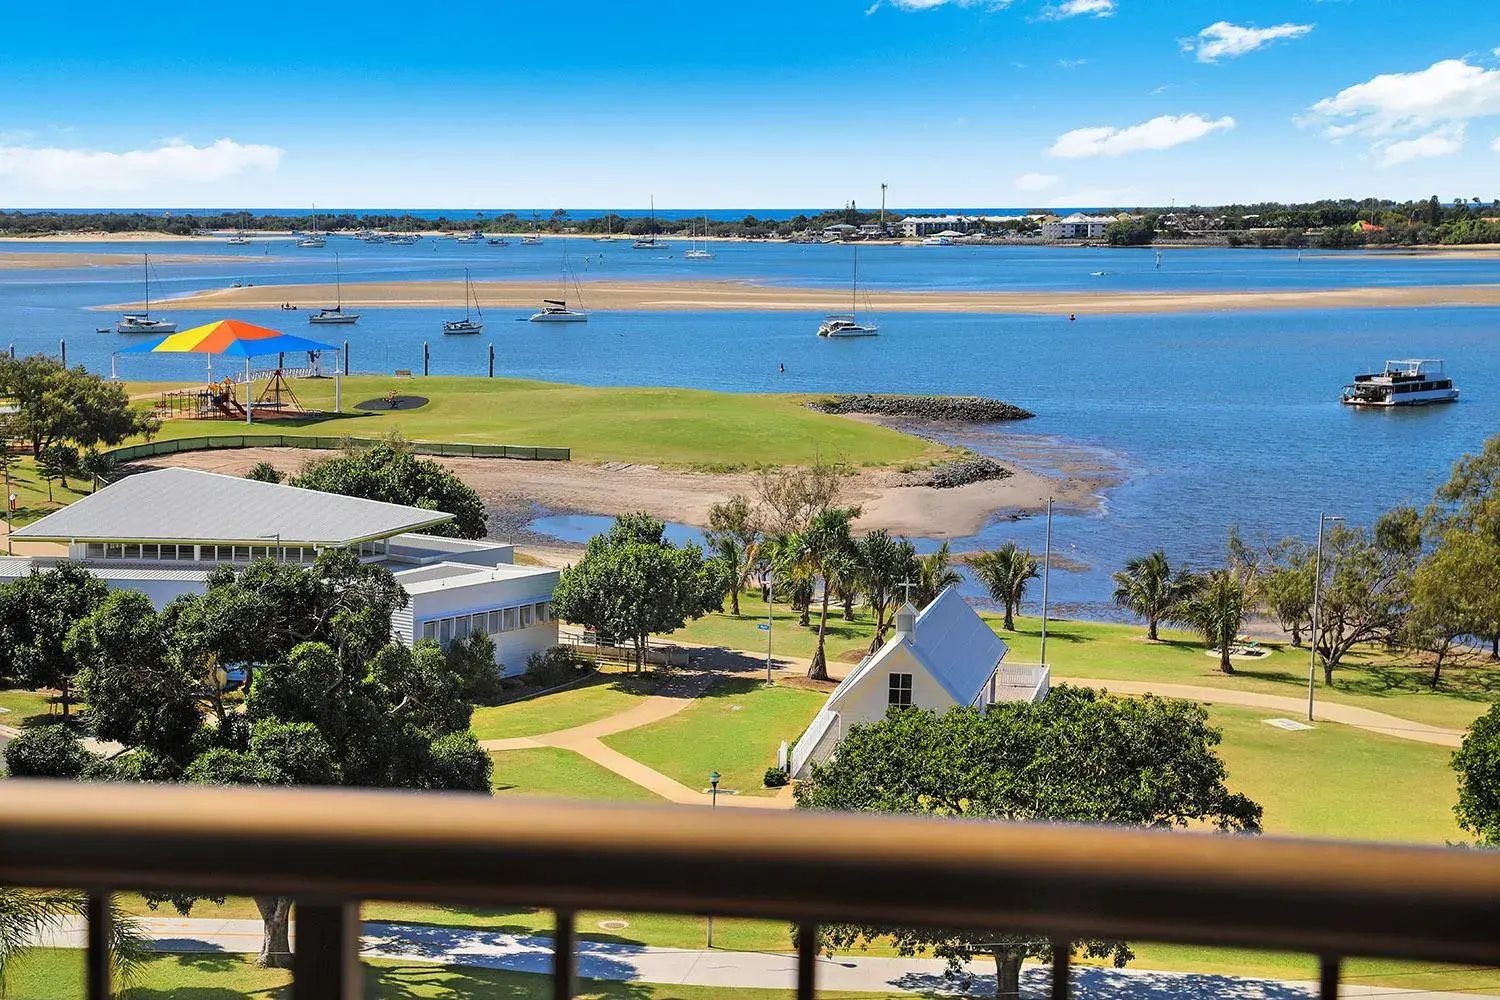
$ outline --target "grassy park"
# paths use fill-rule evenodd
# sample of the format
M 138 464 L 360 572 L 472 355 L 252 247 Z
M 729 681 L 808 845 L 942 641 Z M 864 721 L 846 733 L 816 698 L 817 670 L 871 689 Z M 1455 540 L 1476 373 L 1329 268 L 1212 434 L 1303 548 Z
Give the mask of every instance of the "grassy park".
M 807 464 L 823 459 L 863 466 L 922 464 L 940 458 L 947 450 L 911 435 L 807 409 L 806 396 L 720 393 L 676 388 L 590 387 L 499 378 L 352 376 L 343 380 L 343 414 L 304 420 L 279 420 L 259 428 L 265 433 L 378 437 L 396 428 L 410 440 L 567 447 L 577 462 L 625 461 L 707 469 Z M 224 421 L 177 420 L 164 423 L 159 438 L 195 437 L 208 433 L 241 434 L 242 425 Z M 333 380 L 298 380 L 295 391 L 305 407 L 333 410 Z M 355 411 L 356 403 L 393 393 L 427 397 L 431 401 L 420 409 Z M 161 383 L 131 383 L 130 395 L 144 402 L 171 385 Z
M 626 711 L 657 690 L 660 678 L 656 674 L 632 675 L 619 668 L 606 668 L 565 689 L 496 706 L 475 707 L 470 726 L 477 738 L 484 740 L 533 736 L 583 725 Z

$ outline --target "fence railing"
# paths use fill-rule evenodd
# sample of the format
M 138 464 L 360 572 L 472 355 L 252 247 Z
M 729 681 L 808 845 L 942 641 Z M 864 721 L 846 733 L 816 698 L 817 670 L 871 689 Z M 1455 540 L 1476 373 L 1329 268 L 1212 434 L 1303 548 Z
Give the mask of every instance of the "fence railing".
M 377 439 L 348 437 L 277 434 L 247 434 L 243 435 L 214 435 L 166 439 L 112 449 L 103 453 L 121 464 L 157 456 L 189 451 L 267 447 L 337 450 L 350 446 L 369 446 L 379 443 Z M 570 461 L 571 451 L 567 448 L 459 443 L 411 442 L 410 446 L 417 454 L 448 457 L 500 458 L 547 461 Z
M 368 899 L 546 907 L 557 911 L 552 996 L 573 997 L 577 965 L 574 914 L 583 909 L 722 915 L 791 921 L 799 926 L 798 998 L 815 997 L 817 925 L 828 922 L 954 927 L 1049 937 L 1057 943 L 1051 989 L 1055 1000 L 1069 997 L 1069 942 L 1092 937 L 1304 952 L 1321 957 L 1324 1000 L 1336 997 L 1341 955 L 1500 965 L 1500 855 L 1493 852 L 1223 836 L 1207 834 L 793 812 L 538 802 L 447 794 L 61 783 L 11 779 L 0 783 L 0 885 L 76 888 L 92 892 L 88 998 L 109 996 L 107 890 L 286 896 L 296 900 L 295 997 L 302 1000 L 359 997 L 358 902 Z

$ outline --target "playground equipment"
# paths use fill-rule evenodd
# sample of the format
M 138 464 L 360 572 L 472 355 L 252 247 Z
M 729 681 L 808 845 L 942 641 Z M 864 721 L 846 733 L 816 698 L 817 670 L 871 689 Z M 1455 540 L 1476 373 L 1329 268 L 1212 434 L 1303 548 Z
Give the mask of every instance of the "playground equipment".
M 228 377 L 204 386 L 163 392 L 154 404 L 155 414 L 162 419 L 223 419 L 244 420 L 247 415 L 239 391 L 240 383 Z M 310 412 L 303 408 L 282 369 L 274 369 L 253 402 L 256 419 L 304 416 Z

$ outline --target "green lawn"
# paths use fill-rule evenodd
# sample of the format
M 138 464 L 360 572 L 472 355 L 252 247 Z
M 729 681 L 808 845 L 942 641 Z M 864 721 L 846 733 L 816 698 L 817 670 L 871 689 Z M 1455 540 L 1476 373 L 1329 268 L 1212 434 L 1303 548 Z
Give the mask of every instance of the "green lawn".
M 768 633 L 758 628 L 767 621 L 767 605 L 759 599 L 759 589 L 740 595 L 741 616 L 737 617 L 726 612 L 708 615 L 671 634 L 669 638 L 745 651 L 764 659 Z M 815 651 L 818 616 L 816 607 L 807 628 L 798 625 L 799 613 L 782 604 L 776 604 L 770 637 L 773 657 L 787 656 L 809 659 Z M 826 644 L 830 659 L 856 652 L 855 661 L 865 652 L 873 635 L 873 622 L 867 608 L 856 607 L 854 622 L 843 622 L 840 609 L 830 608 Z
M 161 956 L 148 961 L 133 980 L 126 1000 L 232 1000 L 249 997 L 258 1000 L 291 1000 L 290 972 L 256 968 L 246 956 L 213 954 Z M 413 998 L 465 998 L 469 1000 L 515 1000 L 551 997 L 551 978 L 545 975 L 378 960 L 366 961 L 365 996 L 371 1000 L 409 1000 Z M 40 950 L 30 953 L 7 973 L 6 996 L 22 1000 L 74 1000 L 83 994 L 82 951 Z M 729 994 L 740 1000 L 791 1000 L 792 990 L 735 989 L 584 980 L 580 981 L 578 997 L 611 1000 L 709 1000 Z M 880 994 L 819 992 L 831 1000 L 878 1000 Z
M 1311 731 L 1289 732 L 1264 723 L 1272 711 L 1214 705 L 1210 710 L 1211 723 L 1222 730 L 1225 738 L 1218 750 L 1229 771 L 1231 787 L 1250 796 L 1265 808 L 1265 832 L 1274 834 L 1364 840 L 1420 842 L 1436 844 L 1467 839 L 1455 823 L 1452 811 L 1457 795 L 1456 777 L 1449 766 L 1451 749 L 1373 733 L 1334 723 L 1320 723 Z
M 726 676 L 719 678 L 705 696 L 678 714 L 660 722 L 607 737 L 604 742 L 612 748 L 643 763 L 692 788 L 708 787 L 708 773 L 717 770 L 723 777 L 719 788 L 745 794 L 766 794 L 762 780 L 766 768 L 774 766 L 779 742 L 794 742 L 827 698 L 824 693 L 780 686 L 768 688 L 754 678 Z
M 492 786 L 498 796 L 531 796 L 576 799 L 648 802 L 662 802 L 658 796 L 570 750 L 546 747 L 496 752 L 490 755 L 493 761 Z
M 12 524 L 17 527 L 27 524 L 87 494 L 90 482 L 83 478 L 73 478 L 64 483 L 60 481 L 53 483 L 50 498 L 47 484 L 37 471 L 34 460 L 29 457 L 21 457 L 10 467 L 9 480 L 10 492 L 17 495 L 17 507 L 12 517 Z
M 478 739 L 494 739 L 533 736 L 587 724 L 622 712 L 632 707 L 654 692 L 660 680 L 655 674 L 633 675 L 616 670 L 600 672 L 571 688 L 539 697 L 497 706 L 475 708 L 470 727 Z
M 307 422 L 276 421 L 275 433 L 378 437 L 395 427 L 412 440 L 568 447 L 576 461 L 623 461 L 710 468 L 810 464 L 819 459 L 857 465 L 920 464 L 946 454 L 949 450 L 901 432 L 806 409 L 807 396 L 731 394 L 674 388 L 586 387 L 519 380 L 460 377 L 400 378 L 384 376 L 352 376 L 343 381 L 344 416 Z M 391 391 L 427 396 L 432 402 L 417 410 L 354 413 L 353 406 L 363 400 L 383 398 Z M 241 433 L 241 427 L 225 422 L 171 421 L 161 429 L 161 438 L 200 436 L 206 432 Z M 297 396 L 305 406 L 333 408 L 332 379 L 295 382 Z M 130 386 L 136 396 L 162 388 L 155 382 Z
M 0 724 L 19 728 L 30 718 L 44 718 L 52 714 L 61 715 L 61 706 L 52 700 L 59 696 L 53 691 L 36 691 L 20 689 L 2 689 L 0 693 L 0 707 L 9 711 L 0 712 Z

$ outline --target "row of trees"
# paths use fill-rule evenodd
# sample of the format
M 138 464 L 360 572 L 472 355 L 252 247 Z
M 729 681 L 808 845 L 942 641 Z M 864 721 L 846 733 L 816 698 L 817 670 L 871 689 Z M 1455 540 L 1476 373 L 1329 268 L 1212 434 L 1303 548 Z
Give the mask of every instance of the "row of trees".
M 1337 522 L 1326 532 L 1320 568 L 1315 545 L 1295 537 L 1251 546 L 1232 531 L 1226 566 L 1198 576 L 1171 567 L 1162 551 L 1133 561 L 1116 577 L 1115 603 L 1145 620 L 1152 639 L 1164 620 L 1197 628 L 1221 651 L 1221 667 L 1230 672 L 1230 647 L 1248 615 L 1259 612 L 1277 621 L 1298 647 L 1306 636 L 1315 645 L 1326 683 L 1334 684 L 1335 671 L 1354 647 L 1377 642 L 1422 656 L 1432 667 L 1431 684 L 1437 687 L 1445 666 L 1484 655 L 1483 639 L 1491 659 L 1500 659 L 1500 493 L 1500 435 L 1489 439 L 1480 453 L 1463 457 L 1424 511 L 1402 506 L 1387 512 L 1368 527 Z M 1316 591 L 1317 632 L 1312 632 Z
M 474 634 L 444 650 L 429 641 L 410 649 L 391 640 L 391 616 L 408 598 L 385 567 L 364 564 L 351 552 L 329 550 L 309 568 L 263 560 L 237 570 L 223 566 L 211 573 L 206 593 L 181 596 L 158 612 L 142 593 L 108 588 L 77 565 L 65 563 L 0 588 L 0 675 L 25 686 L 62 688 L 66 716 L 56 724 L 29 728 L 5 748 L 5 762 L 12 775 L 85 780 L 176 782 L 218 785 L 328 785 L 489 792 L 490 761 L 469 731 L 472 702 L 490 695 L 497 679 L 489 636 Z M 287 965 L 289 898 L 256 898 L 265 930 L 259 961 L 274 966 Z M 225 679 L 229 667 L 246 670 L 242 709 L 225 700 Z M 125 748 L 107 759 L 90 751 L 78 738 L 82 732 Z M 152 900 L 188 913 L 196 899 L 175 895 Z M 66 714 L 71 693 L 86 707 L 81 717 Z

